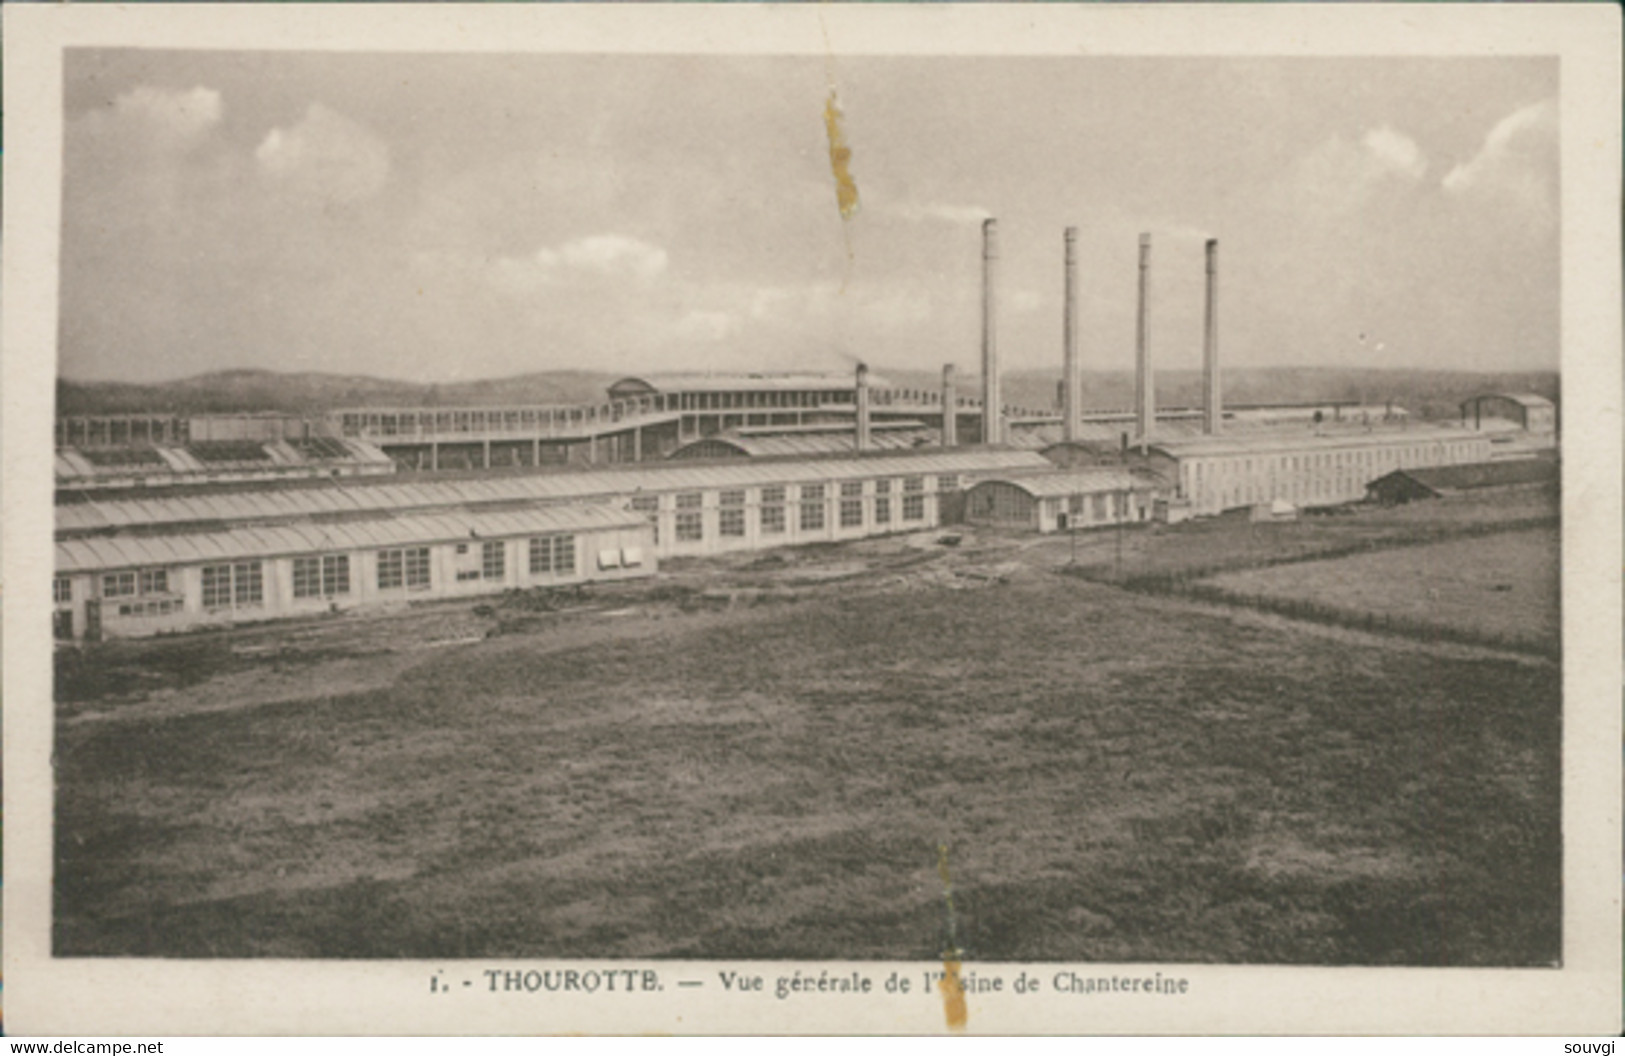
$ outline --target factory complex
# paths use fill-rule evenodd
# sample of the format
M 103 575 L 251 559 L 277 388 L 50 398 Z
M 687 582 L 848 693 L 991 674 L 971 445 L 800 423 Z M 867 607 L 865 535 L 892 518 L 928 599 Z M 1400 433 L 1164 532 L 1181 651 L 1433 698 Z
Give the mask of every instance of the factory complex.
M 1149 332 L 1150 239 L 1142 235 L 1134 406 L 1129 413 L 1083 414 L 1074 228 L 1065 232 L 1064 362 L 1057 409 L 1011 408 L 1001 398 L 997 329 L 997 226 L 983 227 L 982 359 L 979 397 L 961 395 L 950 365 L 937 392 L 894 388 L 859 364 L 853 374 L 651 375 L 614 382 L 602 403 L 580 406 L 346 409 L 308 417 L 268 414 L 73 416 L 57 420 L 54 633 L 63 642 L 135 636 L 381 604 L 653 576 L 662 560 L 928 530 L 955 523 L 1045 532 L 1183 520 L 1245 510 L 1329 506 L 1366 500 L 1374 482 L 1408 471 L 1554 458 L 1556 409 L 1540 396 L 1485 395 L 1466 402 L 1459 422 L 1418 424 L 1394 406 L 1224 407 L 1217 335 L 1217 242 L 1206 245 L 1203 404 L 1198 410 L 1157 407 Z

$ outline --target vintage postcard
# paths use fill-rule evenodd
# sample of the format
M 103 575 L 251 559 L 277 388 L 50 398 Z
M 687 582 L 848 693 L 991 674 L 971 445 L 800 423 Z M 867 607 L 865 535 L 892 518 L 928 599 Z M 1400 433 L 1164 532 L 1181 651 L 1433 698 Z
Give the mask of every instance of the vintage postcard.
M 1611 5 L 1053 6 L 6 6 L 4 335 L 5 1017 L 12 1033 L 1616 1033 L 1620 1028 L 1620 14 Z

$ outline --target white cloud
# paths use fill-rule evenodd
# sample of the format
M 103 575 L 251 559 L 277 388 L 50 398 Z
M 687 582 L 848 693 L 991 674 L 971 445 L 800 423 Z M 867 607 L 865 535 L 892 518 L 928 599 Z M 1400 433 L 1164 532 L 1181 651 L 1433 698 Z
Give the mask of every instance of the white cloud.
M 677 336 L 684 339 L 715 342 L 725 340 L 735 334 L 738 328 L 734 318 L 729 312 L 702 310 L 695 309 L 688 312 L 676 322 L 675 329 Z
M 614 234 L 592 236 L 567 243 L 555 251 L 543 250 L 537 257 L 545 264 L 563 266 L 580 271 L 650 280 L 658 277 L 665 272 L 668 264 L 668 254 L 664 249 L 631 237 Z
M 1388 125 L 1384 125 L 1368 131 L 1363 138 L 1362 143 L 1369 157 L 1387 171 L 1413 179 L 1419 179 L 1426 173 L 1427 163 L 1419 147 L 1414 140 Z
M 462 270 L 486 270 L 493 284 L 509 293 L 525 295 L 545 286 L 556 286 L 579 280 L 607 278 L 649 283 L 665 274 L 670 257 L 665 249 L 632 237 L 618 234 L 600 234 L 570 241 L 555 247 L 544 247 L 525 257 L 502 256 L 481 257 L 466 253 L 434 252 L 418 254 L 419 262 L 427 266 L 439 265 Z
M 1529 212 L 1545 217 L 1555 216 L 1555 179 L 1558 127 L 1558 114 L 1555 100 L 1546 100 L 1520 108 L 1501 120 L 1491 129 L 1477 154 L 1467 161 L 1452 168 L 1440 183 L 1447 193 L 1459 196 L 1478 195 L 1517 203 Z
M 1356 143 L 1339 134 L 1331 136 L 1298 161 L 1288 177 L 1288 204 L 1308 215 L 1325 216 L 1357 212 L 1367 207 L 1375 196 L 1387 189 L 1418 183 L 1427 171 L 1427 161 L 1416 141 L 1386 124 L 1368 129 Z
M 136 119 L 158 135 L 176 143 L 194 140 L 218 124 L 223 114 L 222 96 L 218 91 L 200 86 L 184 91 L 172 91 L 144 86 L 139 86 L 117 97 L 114 104 L 115 113 L 122 117 Z
M 388 179 L 391 164 L 387 145 L 364 126 L 318 103 L 312 103 L 301 121 L 287 128 L 273 128 L 255 150 L 255 156 L 266 176 L 303 193 L 340 202 L 354 202 L 373 196 Z

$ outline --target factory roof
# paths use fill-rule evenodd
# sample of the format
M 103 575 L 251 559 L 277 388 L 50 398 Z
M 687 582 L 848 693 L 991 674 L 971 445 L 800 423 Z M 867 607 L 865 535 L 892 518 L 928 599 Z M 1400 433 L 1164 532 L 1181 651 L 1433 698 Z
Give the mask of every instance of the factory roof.
M 385 516 L 341 523 L 296 523 L 157 535 L 101 536 L 61 540 L 56 543 L 56 572 L 66 574 L 148 566 L 172 565 L 351 550 L 635 526 L 646 523 L 644 517 L 604 504 L 489 512 L 447 512 L 399 517 Z
M 770 434 L 755 434 L 745 431 L 720 433 L 686 444 L 672 452 L 668 457 L 674 459 L 690 458 L 721 445 L 740 455 L 752 457 L 787 457 L 853 453 L 857 450 L 855 434 L 849 425 L 840 431 L 826 429 Z M 912 428 L 888 428 L 885 423 L 878 423 L 871 431 L 871 449 L 878 451 L 906 451 L 941 442 L 938 432 L 913 423 Z
M 799 372 L 765 373 L 689 373 L 631 376 L 620 379 L 609 387 L 611 394 L 617 394 L 631 391 L 672 393 L 689 392 L 822 391 L 855 388 L 855 375 L 850 372 L 833 373 Z M 872 373 L 868 377 L 869 387 L 888 388 L 891 383 Z
M 333 482 L 301 487 L 218 492 L 195 495 L 84 501 L 56 506 L 56 530 L 64 534 L 146 525 L 287 520 L 303 517 L 509 503 L 562 502 L 638 493 L 945 473 L 984 473 L 1050 466 L 1037 452 L 971 448 L 904 454 L 781 461 L 740 460 L 705 464 L 694 462 L 637 463 L 618 468 L 401 483 L 394 480 Z
M 1428 489 L 1439 493 L 1489 487 L 1499 487 L 1555 481 L 1558 477 L 1558 464 L 1548 459 L 1529 458 L 1400 470 L 1393 471 L 1369 485 L 1375 487 L 1395 478 L 1406 477 Z
M 1043 473 L 1003 474 L 984 478 L 976 483 L 1003 483 L 1019 488 L 1035 498 L 1040 498 L 1148 489 L 1153 486 L 1148 482 L 1138 479 L 1124 469 L 1095 469 L 1079 471 L 1054 470 Z
M 1307 429 L 1258 431 L 1239 435 L 1202 436 L 1186 439 L 1152 439 L 1150 446 L 1174 457 L 1181 458 L 1221 455 L 1361 447 L 1382 447 L 1410 443 L 1423 443 L 1474 438 L 1477 433 L 1457 427 L 1413 426 L 1401 428 L 1346 426 L 1340 427 L 1323 425 L 1314 433 Z
M 55 454 L 55 476 L 61 482 L 128 477 L 160 478 L 193 475 L 202 476 L 210 472 L 246 469 L 269 473 L 294 470 L 322 470 L 338 467 L 395 467 L 388 455 L 370 443 L 354 439 L 315 438 L 293 441 L 273 439 L 225 442 L 201 441 L 185 444 L 157 444 L 144 447 L 95 448 L 82 450 L 70 447 L 58 448 Z
M 1464 401 L 1464 405 L 1474 403 L 1482 400 L 1497 399 L 1509 401 L 1528 408 L 1550 408 L 1555 406 L 1552 400 L 1541 395 L 1528 393 L 1486 393 L 1474 396 Z

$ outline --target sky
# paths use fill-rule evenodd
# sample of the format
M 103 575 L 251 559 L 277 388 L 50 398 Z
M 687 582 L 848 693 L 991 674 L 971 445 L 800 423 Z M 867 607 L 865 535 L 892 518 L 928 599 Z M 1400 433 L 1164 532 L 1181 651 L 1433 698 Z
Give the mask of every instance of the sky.
M 123 50 L 70 50 L 66 62 L 59 373 L 73 379 L 149 382 L 238 367 L 359 374 L 418 381 L 467 380 L 563 369 L 616 371 L 846 369 L 857 359 L 878 367 L 976 370 L 980 354 L 981 220 L 996 216 L 1000 231 L 999 340 L 1005 369 L 1061 369 L 1064 227 L 1079 228 L 1080 343 L 1086 369 L 1131 369 L 1139 233 L 1152 234 L 1151 344 L 1158 368 L 1197 369 L 1201 360 L 1203 240 L 1220 240 L 1220 340 L 1227 366 L 1358 366 L 1501 370 L 1555 370 L 1559 360 L 1558 64 L 1546 58 L 1339 59 L 414 55 Z M 835 106 L 859 202 L 842 217 L 825 117 Z

